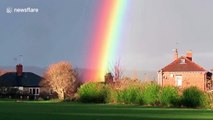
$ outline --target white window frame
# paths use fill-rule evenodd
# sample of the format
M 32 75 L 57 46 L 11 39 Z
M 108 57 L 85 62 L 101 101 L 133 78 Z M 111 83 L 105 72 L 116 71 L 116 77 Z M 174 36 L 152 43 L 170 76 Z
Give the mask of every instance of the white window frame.
M 177 75 L 176 77 L 175 75 L 176 86 L 181 87 L 183 82 L 182 76 L 181 75 Z
M 186 64 L 186 60 L 184 59 L 180 59 L 180 64 Z
M 32 95 L 39 95 L 40 93 L 40 88 L 29 88 L 29 93 Z M 35 90 L 35 93 L 32 92 Z
M 39 95 L 40 93 L 40 88 L 35 88 L 35 95 Z

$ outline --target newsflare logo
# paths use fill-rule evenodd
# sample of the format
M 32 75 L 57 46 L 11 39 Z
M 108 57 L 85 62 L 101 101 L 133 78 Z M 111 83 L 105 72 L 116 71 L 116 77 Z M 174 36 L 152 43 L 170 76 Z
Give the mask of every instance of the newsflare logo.
M 19 8 L 7 7 L 6 9 L 6 13 L 10 14 L 13 13 L 38 13 L 39 11 L 39 9 L 37 8 L 25 7 L 27 8 Z
M 13 8 L 11 7 L 7 7 L 6 9 L 6 13 L 12 13 L 13 12 Z

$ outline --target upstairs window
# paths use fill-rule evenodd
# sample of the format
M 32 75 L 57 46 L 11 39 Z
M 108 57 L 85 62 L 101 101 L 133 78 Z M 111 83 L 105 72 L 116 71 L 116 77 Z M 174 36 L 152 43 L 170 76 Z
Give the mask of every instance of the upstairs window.
M 180 64 L 186 64 L 186 63 L 185 59 L 180 59 Z

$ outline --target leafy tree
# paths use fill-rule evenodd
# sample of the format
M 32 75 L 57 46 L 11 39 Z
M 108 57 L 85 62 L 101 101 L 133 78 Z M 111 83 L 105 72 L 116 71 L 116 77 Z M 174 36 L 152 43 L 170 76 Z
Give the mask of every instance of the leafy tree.
M 57 93 L 59 98 L 60 99 L 62 100 L 66 98 L 64 97 L 71 97 L 71 93 L 72 95 L 76 90 L 76 74 L 70 63 L 65 61 L 61 61 L 61 62 L 56 63 L 49 66 L 44 75 L 44 79 L 45 78 L 42 82 L 42 86 L 43 85 L 47 87 L 48 87 Z

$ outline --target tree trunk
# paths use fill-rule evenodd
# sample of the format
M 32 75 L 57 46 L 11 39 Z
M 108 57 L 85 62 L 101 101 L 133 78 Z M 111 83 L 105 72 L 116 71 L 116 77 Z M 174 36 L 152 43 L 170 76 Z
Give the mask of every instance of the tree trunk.
M 60 100 L 64 100 L 65 99 L 65 95 L 64 90 L 61 90 L 59 95 L 58 96 Z

